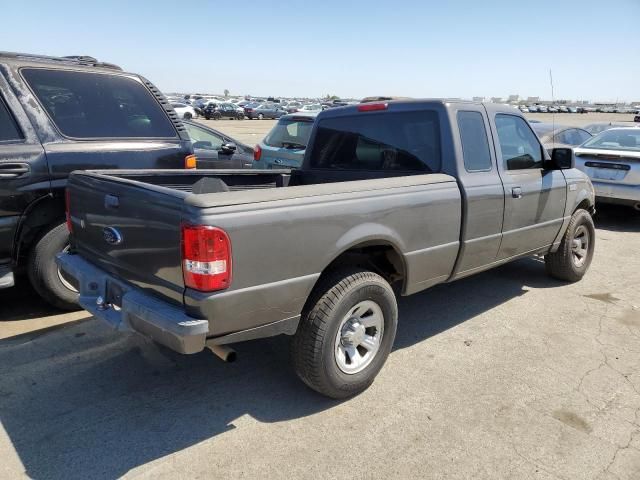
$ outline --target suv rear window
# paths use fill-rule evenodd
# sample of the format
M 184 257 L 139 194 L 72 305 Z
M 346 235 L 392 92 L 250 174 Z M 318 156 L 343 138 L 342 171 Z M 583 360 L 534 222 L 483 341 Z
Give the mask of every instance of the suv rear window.
M 266 145 L 279 148 L 302 149 L 306 148 L 313 125 L 313 119 L 297 120 L 293 117 L 288 119 L 281 119 L 273 128 L 266 137 L 264 141 Z
M 145 86 L 133 79 L 125 76 L 96 73 L 59 70 L 35 69 L 22 69 L 22 74 L 47 112 L 62 134 L 69 137 L 82 138 L 172 138 L 177 136 L 175 129 L 165 112 Z
M 310 161 L 311 168 L 319 168 L 355 170 L 383 170 L 436 172 L 440 170 L 441 160 L 439 121 L 437 111 L 422 111 L 412 112 L 382 113 L 365 113 L 351 116 L 328 118 L 319 122 Z

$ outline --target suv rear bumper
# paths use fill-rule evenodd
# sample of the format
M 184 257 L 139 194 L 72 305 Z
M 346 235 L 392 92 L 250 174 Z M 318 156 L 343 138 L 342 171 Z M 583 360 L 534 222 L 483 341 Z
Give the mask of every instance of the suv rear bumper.
M 135 331 L 175 351 L 185 354 L 195 353 L 204 349 L 209 327 L 208 321 L 187 316 L 180 308 L 145 293 L 137 287 L 116 278 L 85 260 L 81 256 L 67 253 L 58 254 L 56 261 L 62 269 L 77 280 L 80 291 L 79 303 L 85 309 L 114 328 L 121 331 Z
M 618 200 L 626 201 L 631 203 L 640 202 L 640 186 L 636 185 L 628 185 L 610 182 L 601 182 L 591 179 L 595 190 L 596 197 L 608 199 L 611 201 Z

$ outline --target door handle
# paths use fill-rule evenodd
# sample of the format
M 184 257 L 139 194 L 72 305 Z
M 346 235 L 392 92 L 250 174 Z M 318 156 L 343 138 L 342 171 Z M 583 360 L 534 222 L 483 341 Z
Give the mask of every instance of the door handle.
M 0 179 L 5 179 L 16 178 L 24 175 L 29 173 L 30 171 L 29 165 L 25 163 L 0 163 Z
M 513 187 L 512 190 L 512 197 L 517 199 L 522 198 L 522 191 L 521 187 Z

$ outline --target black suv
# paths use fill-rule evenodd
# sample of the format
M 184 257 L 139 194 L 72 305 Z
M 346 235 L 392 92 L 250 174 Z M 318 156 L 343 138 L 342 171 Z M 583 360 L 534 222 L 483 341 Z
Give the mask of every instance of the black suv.
M 203 111 L 203 115 L 207 120 L 211 119 L 218 120 L 223 118 L 232 119 L 237 119 L 239 120 L 244 119 L 244 112 L 239 112 L 236 106 L 230 103 L 210 103 L 204 107 Z
M 184 126 L 164 97 L 150 82 L 138 75 L 123 72 L 118 66 L 99 62 L 91 57 L 52 57 L 0 52 L 0 289 L 14 286 L 14 273 L 25 270 L 36 291 L 52 305 L 65 309 L 76 309 L 77 294 L 72 280 L 65 277 L 56 266 L 54 259 L 56 254 L 68 248 L 68 232 L 65 223 L 64 193 L 68 174 L 74 170 L 99 169 L 183 169 L 195 165 L 192 146 Z M 104 207 L 118 208 L 112 204 Z

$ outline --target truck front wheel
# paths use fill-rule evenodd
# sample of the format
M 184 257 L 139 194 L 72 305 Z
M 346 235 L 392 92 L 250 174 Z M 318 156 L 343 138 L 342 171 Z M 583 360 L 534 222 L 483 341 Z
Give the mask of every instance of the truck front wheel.
M 375 273 L 357 268 L 336 271 L 326 276 L 315 289 L 304 312 L 297 331 L 292 341 L 292 361 L 296 373 L 309 387 L 326 396 L 337 399 L 349 397 L 364 391 L 373 381 L 387 359 L 394 341 L 397 324 L 397 305 L 393 290 L 386 280 Z
M 73 284 L 74 280 L 66 276 L 59 268 L 55 261 L 55 256 L 69 248 L 69 235 L 66 224 L 62 223 L 47 231 L 37 242 L 34 246 L 29 257 L 28 270 L 29 278 L 31 283 L 40 296 L 50 304 L 60 309 L 73 311 L 79 309 L 78 300 L 78 292 Z
M 564 281 L 573 282 L 579 281 L 584 275 L 588 269 L 592 260 L 595 243 L 595 229 L 592 217 L 586 210 L 578 209 L 573 215 L 565 232 L 558 250 L 545 256 L 545 267 L 548 274 L 553 277 Z

